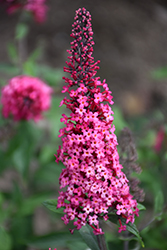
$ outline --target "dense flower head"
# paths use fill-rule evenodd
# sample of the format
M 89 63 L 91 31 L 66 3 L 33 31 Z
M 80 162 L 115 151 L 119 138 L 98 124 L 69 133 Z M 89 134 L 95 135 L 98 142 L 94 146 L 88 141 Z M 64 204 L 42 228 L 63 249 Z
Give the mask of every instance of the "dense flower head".
M 40 23 L 44 22 L 46 19 L 46 13 L 48 8 L 45 3 L 47 1 L 45 0 L 0 0 L 0 2 L 1 2 L 7 5 L 7 11 L 10 15 L 11 14 L 18 10 L 25 10 L 31 13 L 34 17 L 35 21 L 39 22 Z
M 44 82 L 37 78 L 29 76 L 23 75 L 20 76 L 17 76 L 11 79 L 10 78 L 9 84 L 8 84 L 2 88 L 2 94 L 1 98 L 2 108 L 2 113 L 5 118 L 7 118 L 10 114 L 13 115 L 14 120 L 27 120 L 32 119 L 36 121 L 37 121 L 42 118 L 41 112 L 48 110 L 50 108 L 52 88 L 45 84 Z
M 65 72 L 70 72 L 71 78 L 64 78 L 68 85 L 64 86 L 62 92 L 70 94 L 68 100 L 66 96 L 62 101 L 60 105 L 64 104 L 71 112 L 69 116 L 63 114 L 61 120 L 65 124 L 64 128 L 60 129 L 60 137 L 62 137 L 62 147 L 59 146 L 56 162 L 62 161 L 65 167 L 62 171 L 59 180 L 61 189 L 66 190 L 59 193 L 57 208 L 64 207 L 65 214 L 62 219 L 66 225 L 70 220 L 74 220 L 75 228 L 79 229 L 87 223 L 93 228 L 95 234 L 103 234 L 102 230 L 99 226 L 99 222 L 98 218 L 108 219 L 108 212 L 115 211 L 119 218 L 123 217 L 126 218 L 126 222 L 134 222 L 134 214 L 138 215 L 137 203 L 129 192 L 128 180 L 122 171 L 122 167 L 119 162 L 119 156 L 117 150 L 117 139 L 114 133 L 115 129 L 113 122 L 113 111 L 109 105 L 113 104 L 111 93 L 106 82 L 99 79 L 96 75 L 97 63 L 92 56 L 93 49 L 92 45 L 94 44 L 92 37 L 91 17 L 89 12 L 83 8 L 76 11 L 75 21 L 73 25 L 72 35 L 73 39 L 69 53 L 69 62 L 66 62 L 68 67 L 64 68 Z M 127 227 L 120 224 L 119 233 Z

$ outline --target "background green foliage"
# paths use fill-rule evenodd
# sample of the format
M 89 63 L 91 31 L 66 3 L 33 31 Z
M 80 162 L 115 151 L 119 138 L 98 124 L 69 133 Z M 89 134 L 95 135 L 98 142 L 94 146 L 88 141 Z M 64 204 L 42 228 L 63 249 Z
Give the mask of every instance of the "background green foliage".
M 24 24 L 19 24 L 16 29 L 15 41 L 8 43 L 7 49 L 11 63 L 9 64 L 0 63 L 0 71 L 5 77 L 0 79 L 1 86 L 5 85 L 7 80 L 19 74 L 26 74 L 39 77 L 55 89 L 52 98 L 52 108 L 44 115 L 44 119 L 38 123 L 24 121 L 16 123 L 9 119 L 5 120 L 0 116 L 0 181 L 1 185 L 0 198 L 0 250 L 47 250 L 50 248 L 77 250 L 87 250 L 86 241 L 91 249 L 99 249 L 89 227 L 83 228 L 80 232 L 76 231 L 72 236 L 68 229 L 73 225 L 65 226 L 61 221 L 62 210 L 55 210 L 56 204 L 44 202 L 49 199 L 56 199 L 58 196 L 59 185 L 58 180 L 63 165 L 55 163 L 55 154 L 61 142 L 58 136 L 61 127 L 60 118 L 62 113 L 67 112 L 63 107 L 59 108 L 59 104 L 62 98 L 61 93 L 61 79 L 63 74 L 62 70 L 50 68 L 48 65 L 41 65 L 38 62 L 42 51 L 39 47 L 30 55 L 25 60 L 20 63 L 20 56 L 17 45 L 24 40 L 29 28 Z M 105 236 L 108 243 L 109 249 L 131 249 L 136 250 L 142 248 L 138 231 L 139 230 L 145 245 L 145 249 L 150 250 L 150 249 L 163 250 L 167 249 L 167 243 L 166 239 L 167 233 L 167 197 L 166 193 L 167 159 L 167 126 L 166 117 L 161 110 L 153 110 L 149 116 L 143 116 L 129 117 L 125 119 L 120 109 L 114 105 L 114 121 L 117 137 L 124 127 L 128 126 L 133 132 L 139 157 L 138 162 L 143 170 L 140 176 L 141 186 L 144 190 L 146 195 L 144 205 L 146 210 L 141 206 L 140 216 L 136 219 L 136 223 L 138 230 L 134 227 L 129 227 L 129 232 L 134 233 L 124 233 L 118 234 L 118 227 L 113 223 L 104 223 Z M 164 127 L 165 135 L 160 152 L 156 152 L 154 148 L 155 140 L 160 125 Z M 167 76 L 167 70 L 164 68 L 153 73 L 153 77 L 159 78 Z M 110 221 L 116 222 L 114 217 L 110 214 Z M 37 219 L 38 211 L 42 211 L 42 215 Z M 46 223 L 48 225 L 45 230 L 40 227 L 45 227 Z M 49 205 L 52 211 L 46 210 Z M 42 220 L 42 224 L 38 225 Z

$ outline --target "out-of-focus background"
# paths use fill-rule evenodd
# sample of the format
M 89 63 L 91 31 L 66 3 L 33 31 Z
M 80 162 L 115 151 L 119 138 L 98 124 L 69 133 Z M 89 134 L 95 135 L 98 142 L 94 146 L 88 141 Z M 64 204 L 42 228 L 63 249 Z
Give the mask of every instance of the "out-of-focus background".
M 90 0 L 76 0 L 48 0 L 49 10 L 46 22 L 41 25 L 35 24 L 32 20 L 27 42 L 27 49 L 29 53 L 37 46 L 43 46 L 44 51 L 42 60 L 46 63 L 53 66 L 62 68 L 65 64 L 67 56 L 66 49 L 69 48 L 71 39 L 70 36 L 75 10 L 81 7 L 87 8 L 91 12 L 95 43 L 94 50 L 94 54 L 95 60 L 101 60 L 100 67 L 98 74 L 102 79 L 106 79 L 112 90 L 116 104 L 121 105 L 126 112 L 131 114 L 138 113 L 144 113 L 148 111 L 152 108 L 161 104 L 167 97 L 167 86 L 166 81 L 157 81 L 151 77 L 152 71 L 167 64 L 167 55 L 166 51 L 167 37 L 167 6 L 166 1 L 150 0 L 145 1 L 131 0 Z M 14 28 L 18 20 L 18 14 L 8 16 L 2 7 L 0 10 L 0 60 L 5 62 L 8 61 L 6 50 L 6 42 L 13 37 Z
M 167 208 L 166 181 L 167 172 L 166 168 L 167 158 L 167 67 L 167 2 L 162 0 L 47 0 L 48 10 L 46 22 L 39 24 L 32 19 L 28 19 L 29 30 L 26 36 L 20 41 L 14 38 L 17 26 L 20 21 L 20 12 L 8 15 L 4 6 L 0 5 L 0 85 L 5 85 L 8 80 L 18 74 L 15 61 L 17 49 L 25 72 L 41 78 L 55 89 L 52 101 L 52 108 L 44 115 L 44 119 L 38 123 L 30 122 L 22 122 L 15 124 L 0 117 L 0 246 L 0 250 L 47 250 L 51 247 L 60 250 L 87 250 L 86 246 L 78 232 L 71 235 L 68 230 L 73 225 L 65 226 L 61 219 L 62 214 L 50 212 L 41 203 L 50 198 L 57 198 L 59 187 L 58 179 L 63 165 L 55 163 L 55 153 L 62 141 L 58 138 L 59 130 L 63 125 L 59 121 L 62 113 L 66 112 L 64 107 L 59 108 L 59 104 L 63 96 L 60 91 L 65 83 L 62 79 L 63 71 L 68 54 L 66 50 L 70 48 L 72 24 L 74 20 L 75 12 L 79 7 L 85 7 L 92 14 L 92 26 L 94 34 L 94 53 L 95 61 L 100 60 L 100 68 L 97 73 L 101 80 L 106 79 L 113 96 L 114 123 L 116 127 L 116 135 L 121 138 L 121 131 L 125 126 L 130 128 L 133 134 L 132 147 L 136 147 L 138 155 L 138 163 L 142 169 L 142 174 L 137 177 L 141 180 L 140 187 L 145 191 L 145 199 L 144 204 L 147 210 L 142 212 L 136 222 L 145 243 L 145 250 L 167 250 L 167 219 L 166 212 Z M 112 228 L 104 225 L 106 236 L 110 249 L 127 249 L 120 238 L 113 223 Z M 129 249 L 141 249 L 140 244 L 131 238 Z M 38 48 L 40 50 L 38 58 Z

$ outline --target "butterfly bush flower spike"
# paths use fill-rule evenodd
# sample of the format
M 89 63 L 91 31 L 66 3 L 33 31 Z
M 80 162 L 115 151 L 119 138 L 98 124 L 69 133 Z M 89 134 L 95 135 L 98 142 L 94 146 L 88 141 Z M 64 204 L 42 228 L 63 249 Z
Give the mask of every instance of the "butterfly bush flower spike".
M 62 171 L 59 180 L 61 189 L 64 188 L 59 194 L 57 208 L 64 207 L 65 214 L 62 219 L 66 225 L 69 221 L 74 220 L 74 228 L 71 232 L 75 229 L 79 229 L 88 223 L 94 230 L 94 234 L 103 234 L 102 230 L 99 225 L 99 217 L 107 221 L 109 211 L 115 211 L 119 218 L 123 217 L 128 222 L 134 222 L 134 216 L 138 214 L 137 203 L 129 192 L 128 180 L 122 171 L 122 167 L 119 162 L 119 156 L 117 150 L 117 139 L 114 133 L 115 128 L 113 124 L 113 112 L 110 106 L 113 104 L 111 93 L 105 80 L 101 82 L 99 77 L 95 77 L 99 61 L 95 62 L 92 56 L 94 42 L 92 37 L 91 16 L 89 12 L 83 7 L 82 9 L 77 10 L 71 36 L 73 39 L 70 50 L 68 50 L 69 55 L 67 65 L 63 71 L 70 73 L 70 78 L 64 77 L 66 84 L 62 92 L 69 94 L 69 98 L 65 97 L 61 102 L 60 106 L 64 104 L 71 112 L 69 116 L 63 114 L 61 120 L 66 126 L 60 130 L 60 137 L 62 137 L 62 146 L 59 147 L 56 157 L 57 162 L 62 161 L 65 167 Z M 120 223 L 119 233 L 127 228 Z
M 46 111 L 50 108 L 52 88 L 47 85 L 42 81 L 38 78 L 33 77 L 24 75 L 20 75 L 22 76 L 17 76 L 11 79 L 10 78 L 9 84 L 8 84 L 2 88 L 2 94 L 1 98 L 2 108 L 2 113 L 5 118 L 6 118 L 11 114 L 16 121 L 21 120 L 28 120 L 32 119 L 36 121 L 40 120 L 42 117 L 42 111 Z

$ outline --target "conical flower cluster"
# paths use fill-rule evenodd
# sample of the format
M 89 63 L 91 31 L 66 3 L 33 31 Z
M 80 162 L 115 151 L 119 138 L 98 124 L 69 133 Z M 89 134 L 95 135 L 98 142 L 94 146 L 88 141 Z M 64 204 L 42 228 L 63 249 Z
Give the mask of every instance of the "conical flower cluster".
M 60 137 L 62 137 L 62 147 L 60 146 L 57 153 L 57 162 L 62 161 L 65 166 L 59 178 L 61 189 L 66 187 L 65 191 L 61 191 L 58 200 L 57 208 L 64 207 L 65 214 L 62 218 L 67 225 L 70 220 L 74 220 L 75 228 L 79 229 L 87 223 L 93 228 L 95 234 L 103 234 L 102 230 L 99 226 L 98 218 L 103 218 L 107 220 L 109 211 L 116 211 L 117 216 L 126 218 L 126 222 L 134 222 L 134 214 L 138 215 L 137 203 L 129 192 L 128 180 L 122 171 L 122 167 L 119 163 L 119 156 L 117 150 L 117 139 L 114 133 L 115 128 L 113 124 L 113 111 L 109 105 L 113 104 L 111 93 L 105 80 L 101 82 L 98 77 L 95 77 L 98 67 L 92 56 L 94 42 L 92 37 L 91 14 L 83 8 L 76 11 L 75 21 L 73 25 L 72 36 L 71 48 L 69 51 L 69 61 L 64 69 L 65 71 L 70 73 L 71 78 L 64 78 L 67 84 L 63 88 L 63 93 L 68 93 L 70 97 L 62 100 L 61 105 L 64 104 L 72 111 L 68 117 L 63 113 L 61 120 L 66 126 L 60 130 Z M 120 226 L 119 232 L 126 229 L 126 226 L 122 226 L 120 219 Z

